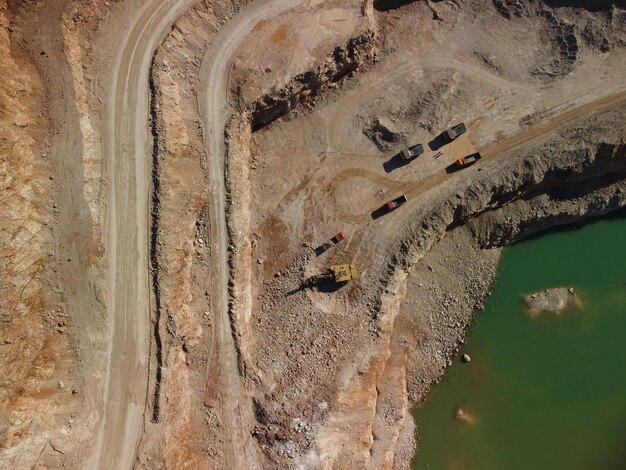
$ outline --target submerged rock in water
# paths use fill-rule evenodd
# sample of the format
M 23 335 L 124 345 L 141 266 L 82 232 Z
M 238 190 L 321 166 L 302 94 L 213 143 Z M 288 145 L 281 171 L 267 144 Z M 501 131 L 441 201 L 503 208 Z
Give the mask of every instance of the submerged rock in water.
M 527 307 L 530 311 L 535 313 L 544 312 L 561 313 L 575 298 L 574 288 L 559 287 L 555 288 L 547 289 L 529 294 L 524 297 L 524 301 Z
M 475 421 L 475 417 L 466 410 L 459 406 L 454 411 L 454 418 L 458 421 L 467 424 L 474 424 L 476 420 Z

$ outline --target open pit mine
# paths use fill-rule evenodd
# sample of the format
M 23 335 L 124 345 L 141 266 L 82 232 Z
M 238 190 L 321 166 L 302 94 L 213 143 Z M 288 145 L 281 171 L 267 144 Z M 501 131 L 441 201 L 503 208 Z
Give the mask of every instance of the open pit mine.
M 15 469 L 408 469 L 419 448 L 420 431 L 410 414 L 459 355 L 468 329 L 491 290 L 502 247 L 547 229 L 602 216 L 626 204 L 626 3 L 616 0 L 0 0 L 0 467 Z

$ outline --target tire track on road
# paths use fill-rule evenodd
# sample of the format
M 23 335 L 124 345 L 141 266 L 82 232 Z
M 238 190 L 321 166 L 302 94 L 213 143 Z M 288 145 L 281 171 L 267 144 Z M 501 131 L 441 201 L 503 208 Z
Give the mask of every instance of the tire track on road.
M 242 43 L 258 23 L 279 14 L 304 2 L 304 0 L 257 0 L 243 8 L 218 34 L 203 58 L 200 70 L 200 89 L 198 93 L 198 103 L 202 120 L 209 176 L 210 190 L 213 210 L 210 215 L 211 230 L 213 235 L 211 242 L 211 251 L 216 256 L 213 260 L 213 271 L 209 277 L 213 281 L 211 301 L 215 313 L 216 349 L 219 353 L 219 387 L 211 387 L 221 395 L 208 400 L 222 404 L 222 423 L 225 429 L 224 467 L 228 469 L 249 469 L 260 468 L 260 464 L 254 452 L 250 438 L 250 429 L 246 412 L 242 412 L 241 404 L 247 405 L 249 401 L 245 393 L 240 375 L 228 304 L 228 242 L 225 206 L 226 194 L 224 178 L 224 130 L 233 110 L 228 101 L 228 83 L 232 62 Z
M 612 95 L 595 100 L 562 113 L 549 120 L 540 122 L 519 133 L 485 146 L 480 151 L 483 160 L 493 159 L 504 153 L 540 138 L 552 131 L 566 124 L 584 117 L 590 117 L 601 112 L 605 111 L 626 101 L 626 90 Z M 410 182 L 404 182 L 390 179 L 368 170 L 358 169 L 346 169 L 334 177 L 329 184 L 332 195 L 336 194 L 337 187 L 353 177 L 367 178 L 372 181 L 403 192 L 407 197 L 412 198 L 430 189 L 453 176 L 442 172 L 430 176 L 421 180 Z M 381 201 L 367 211 L 359 214 L 355 214 L 341 209 L 340 201 L 336 200 L 336 207 L 338 207 L 338 217 L 348 223 L 363 224 L 372 220 L 371 213 L 386 201 Z
M 84 468 L 103 469 L 132 468 L 142 427 L 147 395 L 150 326 L 149 245 L 150 156 L 148 120 L 149 87 L 148 74 L 155 48 L 173 22 L 194 0 L 169 1 L 165 0 L 148 1 L 137 13 L 117 47 L 118 52 L 113 61 L 111 78 L 106 87 L 107 92 L 105 112 L 105 165 L 108 179 L 107 230 L 108 290 L 107 315 L 110 319 L 108 361 L 103 376 L 103 408 L 91 453 L 86 459 Z

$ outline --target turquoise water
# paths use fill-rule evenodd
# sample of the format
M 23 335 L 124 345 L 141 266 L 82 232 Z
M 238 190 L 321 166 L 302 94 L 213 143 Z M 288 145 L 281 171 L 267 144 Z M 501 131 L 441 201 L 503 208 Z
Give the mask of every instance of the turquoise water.
M 457 360 L 448 370 L 442 382 L 434 387 L 426 402 L 414 412 L 419 431 L 419 450 L 412 469 L 549 470 L 563 469 L 626 470 L 626 215 L 623 211 L 619 216 L 589 224 L 578 230 L 555 232 L 522 242 L 505 249 L 492 295 L 469 332 L 466 345 L 461 352 L 470 354 L 472 361 L 466 364 Z M 573 286 L 584 301 L 582 308 L 571 308 L 561 315 L 543 314 L 532 318 L 524 312 L 521 297 L 524 293 L 555 286 Z M 460 406 L 467 420 L 455 419 L 455 412 Z

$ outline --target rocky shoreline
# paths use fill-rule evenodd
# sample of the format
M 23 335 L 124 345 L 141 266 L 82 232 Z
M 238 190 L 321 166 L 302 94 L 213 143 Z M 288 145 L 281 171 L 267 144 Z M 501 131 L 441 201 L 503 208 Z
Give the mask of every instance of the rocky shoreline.
M 414 350 L 408 355 L 406 388 L 409 398 L 405 419 L 410 420 L 409 410 L 425 398 L 432 384 L 440 380 L 455 356 L 462 350 L 463 338 L 475 311 L 480 311 L 484 299 L 490 294 L 489 287 L 495 278 L 499 251 L 491 249 L 504 246 L 553 226 L 582 221 L 587 218 L 599 216 L 625 206 L 626 182 L 623 177 L 626 149 L 620 131 L 608 131 L 608 124 L 626 111 L 623 107 L 588 120 L 588 133 L 583 137 L 579 132 L 577 141 L 564 144 L 573 131 L 564 131 L 560 138 L 499 163 L 500 169 L 491 164 L 485 166 L 482 176 L 463 189 L 457 188 L 455 196 L 434 206 L 429 215 L 422 215 L 413 222 L 418 227 L 411 242 L 403 241 L 405 255 L 395 259 L 395 273 L 389 277 L 389 284 L 397 286 L 392 292 L 402 298 L 405 287 L 407 293 L 403 305 L 411 300 L 410 292 L 425 285 L 424 279 L 431 279 L 432 285 L 428 297 L 416 300 L 412 317 L 401 309 L 396 322 L 411 323 L 411 330 L 422 333 L 415 340 Z M 397 448 L 398 452 L 393 468 L 407 468 L 411 465 L 405 451 Z M 563 197 L 573 184 L 577 189 L 578 197 Z M 396 440 L 406 446 L 413 438 L 408 434 Z M 411 433 L 410 426 L 402 426 L 403 433 Z M 401 287 L 408 271 L 407 286 Z M 465 241 L 454 243 L 454 235 Z M 565 292 L 569 297 L 575 297 L 566 287 Z M 424 317 L 430 318 L 430 323 L 424 325 Z M 571 150 L 556 151 L 561 146 Z M 465 296 L 465 302 L 460 302 L 460 296 Z M 416 277 L 422 281 L 414 285 Z

